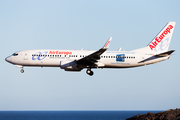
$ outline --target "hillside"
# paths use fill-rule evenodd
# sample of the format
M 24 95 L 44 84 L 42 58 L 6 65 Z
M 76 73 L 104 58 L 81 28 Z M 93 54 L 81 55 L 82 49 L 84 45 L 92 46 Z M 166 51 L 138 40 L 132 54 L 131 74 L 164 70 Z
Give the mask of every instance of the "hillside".
M 180 109 L 174 109 L 176 110 L 171 109 L 164 112 L 156 113 L 149 113 L 142 115 L 137 115 L 131 118 L 127 118 L 126 120 L 180 120 Z

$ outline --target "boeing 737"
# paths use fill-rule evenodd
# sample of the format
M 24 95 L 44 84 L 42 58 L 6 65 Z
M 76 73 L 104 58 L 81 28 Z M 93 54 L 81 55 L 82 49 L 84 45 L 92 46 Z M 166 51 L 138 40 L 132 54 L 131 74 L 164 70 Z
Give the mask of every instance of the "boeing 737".
M 130 51 L 120 51 L 122 50 L 114 51 L 107 51 L 108 47 L 109 49 L 109 44 L 112 39 L 112 37 L 110 37 L 103 47 L 96 51 L 82 50 L 46 50 L 48 49 L 40 50 L 28 50 L 16 52 L 14 53 L 10 56 L 5 59 L 8 62 L 16 66 L 21 68 L 21 73 L 25 72 L 24 71 L 23 67 L 28 66 L 50 67 L 60 67 L 60 68 L 65 70 L 66 71 L 80 71 L 85 68 L 87 68 L 87 69 L 86 73 L 91 76 L 93 75 L 93 71 L 90 69 L 99 68 L 128 68 L 142 66 L 157 63 L 161 61 L 167 60 L 170 56 L 175 50 L 172 50 L 168 51 L 175 25 L 175 22 L 169 22 L 149 44 L 145 47 L 138 49 Z

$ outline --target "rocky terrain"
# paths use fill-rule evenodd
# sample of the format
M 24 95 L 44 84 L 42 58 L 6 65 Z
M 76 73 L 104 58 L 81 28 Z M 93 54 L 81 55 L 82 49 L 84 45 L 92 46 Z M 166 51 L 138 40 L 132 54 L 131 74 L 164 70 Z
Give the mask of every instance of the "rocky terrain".
M 171 109 L 164 112 L 156 113 L 149 113 L 142 115 L 137 115 L 131 118 L 127 118 L 126 120 L 180 120 L 180 109 L 173 109 L 175 110 Z

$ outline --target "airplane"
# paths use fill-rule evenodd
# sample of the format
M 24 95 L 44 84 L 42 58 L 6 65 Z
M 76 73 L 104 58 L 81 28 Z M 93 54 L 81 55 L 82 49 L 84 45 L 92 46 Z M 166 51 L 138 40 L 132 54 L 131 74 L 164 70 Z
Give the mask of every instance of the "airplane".
M 121 48 L 117 51 L 107 51 L 108 47 L 109 49 L 109 44 L 112 39 L 112 37 L 110 37 L 103 47 L 96 51 L 88 50 L 50 50 L 46 49 L 40 50 L 26 50 L 13 53 L 12 55 L 4 59 L 8 62 L 16 66 L 21 68 L 21 73 L 25 72 L 24 71 L 23 67 L 29 66 L 48 67 L 60 67 L 60 68 L 65 70 L 66 71 L 80 71 L 85 68 L 87 68 L 87 69 L 86 73 L 91 76 L 95 73 L 90 69 L 101 68 L 127 68 L 143 66 L 160 62 L 169 59 L 171 54 L 176 50 L 172 50 L 168 51 L 169 46 L 171 41 L 171 39 L 174 29 L 176 23 L 174 22 L 170 22 L 166 24 L 166 25 L 152 41 L 145 47 L 138 49 L 137 49 L 130 51 L 121 51 Z

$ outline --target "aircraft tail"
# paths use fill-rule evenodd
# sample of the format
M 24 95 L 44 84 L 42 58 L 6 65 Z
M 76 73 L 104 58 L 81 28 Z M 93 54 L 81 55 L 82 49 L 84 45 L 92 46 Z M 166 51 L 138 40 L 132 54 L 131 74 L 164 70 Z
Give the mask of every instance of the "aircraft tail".
M 143 51 L 141 50 L 148 52 L 156 53 L 157 54 L 165 52 L 167 52 L 170 44 L 171 40 L 175 25 L 175 22 L 169 22 L 159 33 L 145 48 L 138 49 L 136 50 L 132 50 L 135 51 L 141 51 L 139 50 Z

